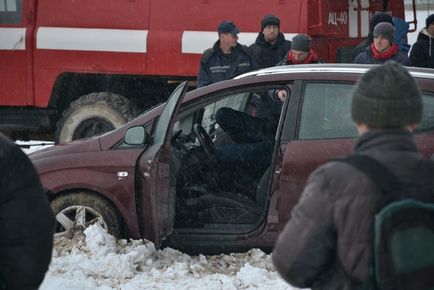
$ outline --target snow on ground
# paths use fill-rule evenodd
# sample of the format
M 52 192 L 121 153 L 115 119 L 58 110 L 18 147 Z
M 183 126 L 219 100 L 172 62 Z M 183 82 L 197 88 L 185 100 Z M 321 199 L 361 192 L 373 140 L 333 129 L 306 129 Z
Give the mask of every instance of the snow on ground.
M 275 290 L 284 289 L 292 290 L 294 289 L 284 282 L 273 268 L 270 256 L 258 249 L 253 249 L 246 253 L 235 253 L 228 255 L 204 256 L 190 256 L 170 248 L 156 250 L 153 244 L 137 240 L 116 240 L 102 229 L 99 225 L 95 224 L 87 228 L 82 235 L 76 236 L 73 240 L 63 239 L 55 241 L 51 264 L 40 290 L 76 289 L 85 290 L 110 290 L 114 289 L 127 290 L 152 289 L 205 289 L 209 290 L 256 289 L 271 289 Z
M 48 141 L 37 141 L 39 140 L 25 141 L 17 140 L 15 143 L 20 146 L 23 151 L 28 154 L 29 154 L 32 152 L 54 145 L 54 142 Z

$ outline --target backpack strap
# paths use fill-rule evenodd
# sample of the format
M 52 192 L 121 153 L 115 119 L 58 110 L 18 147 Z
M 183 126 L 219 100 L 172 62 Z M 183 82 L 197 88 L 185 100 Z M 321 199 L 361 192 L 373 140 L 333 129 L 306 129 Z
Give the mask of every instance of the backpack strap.
M 367 176 L 371 180 L 372 180 L 383 193 L 383 203 L 387 198 L 387 194 L 392 193 L 397 186 L 398 185 L 396 177 L 381 163 L 373 158 L 366 155 L 356 154 L 353 154 L 340 158 L 333 159 L 333 161 L 344 162 L 350 165 L 359 170 Z M 363 282 L 362 284 L 358 284 L 357 290 L 366 290 L 379 289 L 375 279 L 374 267 L 372 261 L 370 263 L 370 274 L 368 280 Z M 355 282 L 348 273 L 347 274 L 341 265 L 343 271 L 349 280 Z
M 396 177 L 392 174 L 388 168 L 387 168 L 381 163 L 373 158 L 366 155 L 357 154 L 353 154 L 345 157 L 341 158 L 334 159 L 334 161 L 338 161 L 347 163 L 351 165 L 362 172 L 366 175 L 380 188 L 383 193 L 389 193 L 393 191 L 396 187 L 398 183 Z

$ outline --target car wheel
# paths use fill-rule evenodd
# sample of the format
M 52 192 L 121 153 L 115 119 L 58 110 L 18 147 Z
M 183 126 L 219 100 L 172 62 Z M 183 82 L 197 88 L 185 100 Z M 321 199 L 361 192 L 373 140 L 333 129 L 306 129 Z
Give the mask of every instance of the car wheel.
M 63 112 L 62 116 L 57 123 L 56 136 L 56 143 L 65 143 L 74 140 L 89 137 L 116 129 L 134 118 L 137 114 L 137 110 L 136 106 L 124 97 L 112 93 L 104 92 L 99 92 L 83 96 L 72 102 L 68 108 Z
M 61 195 L 50 202 L 56 221 L 54 238 L 59 238 L 63 237 L 72 238 L 76 232 L 82 232 L 89 226 L 93 224 L 98 223 L 111 234 L 116 237 L 119 238 L 123 237 L 123 224 L 117 209 L 108 201 L 92 193 L 86 192 L 81 192 L 75 193 Z

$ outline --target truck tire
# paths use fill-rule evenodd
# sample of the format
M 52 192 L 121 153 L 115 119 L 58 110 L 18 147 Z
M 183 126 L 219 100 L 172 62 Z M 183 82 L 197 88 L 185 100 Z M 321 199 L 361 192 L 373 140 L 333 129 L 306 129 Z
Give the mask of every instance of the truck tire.
M 111 203 L 91 192 L 82 191 L 82 192 L 71 193 L 58 196 L 51 203 L 51 207 L 56 218 L 54 238 L 73 238 L 76 232 L 82 232 L 89 226 L 95 223 L 99 223 L 110 234 L 117 238 L 123 237 L 124 229 L 122 220 L 118 211 Z
M 74 140 L 89 137 L 116 129 L 134 118 L 137 114 L 137 109 L 135 105 L 130 102 L 127 98 L 116 94 L 105 92 L 99 92 L 83 96 L 72 102 L 67 109 L 63 112 L 62 116 L 57 123 L 55 143 L 65 143 Z

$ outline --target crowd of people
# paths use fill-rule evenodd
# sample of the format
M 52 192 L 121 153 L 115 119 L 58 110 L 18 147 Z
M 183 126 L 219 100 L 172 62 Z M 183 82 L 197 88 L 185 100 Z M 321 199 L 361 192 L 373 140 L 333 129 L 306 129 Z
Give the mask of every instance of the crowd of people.
M 312 38 L 305 34 L 298 34 L 293 37 L 292 41 L 286 40 L 284 35 L 280 30 L 280 20 L 277 16 L 269 14 L 264 16 L 261 22 L 261 29 L 254 43 L 248 47 L 237 42 L 240 30 L 233 21 L 223 20 L 217 28 L 218 39 L 212 48 L 205 51 L 200 61 L 200 67 L 197 82 L 197 87 L 202 87 L 220 81 L 230 79 L 241 74 L 255 69 L 283 65 L 318 63 L 324 62 L 311 47 Z M 413 46 L 408 57 L 409 45 L 403 41 L 405 34 L 402 30 L 395 29 L 395 26 L 403 26 L 408 25 L 384 12 L 375 12 L 372 17 L 370 23 L 370 29 L 367 39 L 360 43 L 353 51 L 353 62 L 360 64 L 382 64 L 389 60 L 393 60 L 406 66 L 414 66 L 430 68 L 434 68 L 434 13 L 426 19 L 425 27 L 420 31 L 417 41 Z

